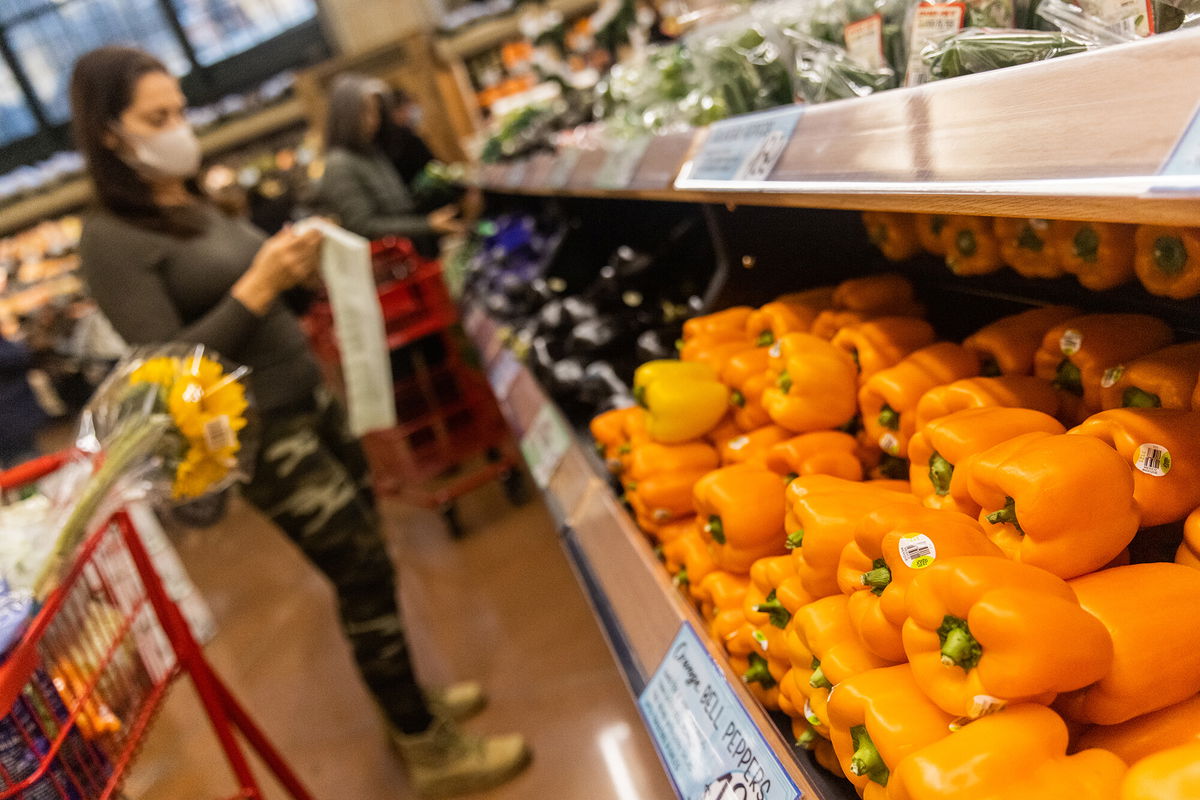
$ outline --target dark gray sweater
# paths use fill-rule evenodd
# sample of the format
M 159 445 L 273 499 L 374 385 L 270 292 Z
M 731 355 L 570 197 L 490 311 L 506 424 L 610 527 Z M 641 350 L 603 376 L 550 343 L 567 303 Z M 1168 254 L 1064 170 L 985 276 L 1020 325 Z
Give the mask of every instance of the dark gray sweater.
M 369 239 L 376 239 L 388 236 L 414 237 L 433 233 L 425 217 L 415 212 L 413 202 L 402 180 L 387 157 L 379 152 L 363 154 L 336 147 L 327 154 L 324 174 L 320 182 L 319 198 L 322 209 L 333 214 L 343 227 Z
M 261 412 L 303 402 L 320 381 L 319 371 L 295 316 L 278 300 L 263 317 L 257 316 L 230 295 L 231 287 L 249 267 L 266 237 L 260 230 L 208 208 L 209 223 L 206 232 L 186 240 L 142 228 L 105 211 L 95 212 L 86 220 L 80 245 L 82 269 L 89 290 L 118 333 L 133 345 L 179 342 L 206 345 L 227 359 L 251 367 L 250 386 Z

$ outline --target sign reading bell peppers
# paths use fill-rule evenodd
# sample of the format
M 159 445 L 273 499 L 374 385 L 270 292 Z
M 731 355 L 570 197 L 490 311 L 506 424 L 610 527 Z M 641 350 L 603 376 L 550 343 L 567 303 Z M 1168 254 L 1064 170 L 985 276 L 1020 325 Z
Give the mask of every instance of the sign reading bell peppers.
M 690 624 L 685 621 L 637 702 L 679 797 L 688 800 L 796 800 L 802 795 L 762 736 Z

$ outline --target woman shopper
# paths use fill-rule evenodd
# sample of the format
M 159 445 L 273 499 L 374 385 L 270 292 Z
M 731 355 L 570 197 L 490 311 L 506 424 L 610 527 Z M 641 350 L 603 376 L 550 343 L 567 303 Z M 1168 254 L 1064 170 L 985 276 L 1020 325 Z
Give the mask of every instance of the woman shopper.
M 387 236 L 405 236 L 416 240 L 463 231 L 463 223 L 456 219 L 458 211 L 454 206 L 447 206 L 423 215 L 416 212 L 413 200 L 404 182 L 379 144 L 384 117 L 390 113 L 389 90 L 381 81 L 354 74 L 344 74 L 335 80 L 330 91 L 326 140 L 326 162 L 318 193 L 320 208 L 336 217 L 345 228 L 371 239 Z
M 203 344 L 252 369 L 250 380 L 263 420 L 261 447 L 246 498 L 274 520 L 336 587 L 342 622 L 365 682 L 378 701 L 417 793 L 441 795 L 481 789 L 505 781 L 528 761 L 528 750 L 521 736 L 477 737 L 462 732 L 453 721 L 481 705 L 481 691 L 469 684 L 427 693 L 416 682 L 396 601 L 395 576 L 383 542 L 361 447 L 348 432 L 341 408 L 319 387 L 319 373 L 295 317 L 280 300 L 280 294 L 314 279 L 321 239 L 317 233 L 285 230 L 269 238 L 246 223 L 227 218 L 200 198 L 192 180 L 200 165 L 200 147 L 184 116 L 185 100 L 178 83 L 156 59 L 133 48 L 105 47 L 80 58 L 70 83 L 75 134 L 95 188 L 98 206 L 86 221 L 81 242 L 82 269 L 93 295 L 118 332 L 131 344 L 178 342 Z

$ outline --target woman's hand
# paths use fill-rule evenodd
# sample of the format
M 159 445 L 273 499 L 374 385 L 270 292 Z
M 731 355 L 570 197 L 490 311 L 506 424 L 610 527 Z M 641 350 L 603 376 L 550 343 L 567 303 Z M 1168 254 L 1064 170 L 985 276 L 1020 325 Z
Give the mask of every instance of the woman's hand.
M 457 234 L 465 232 L 466 228 L 462 220 L 457 218 L 458 210 L 455 205 L 447 205 L 428 214 L 427 221 L 432 230 L 437 234 L 442 235 Z
M 318 230 L 310 229 L 302 233 L 296 233 L 289 227 L 268 239 L 261 247 L 250 267 L 232 288 L 231 294 L 254 314 L 263 315 L 280 294 L 296 286 L 310 282 L 317 273 L 322 235 Z

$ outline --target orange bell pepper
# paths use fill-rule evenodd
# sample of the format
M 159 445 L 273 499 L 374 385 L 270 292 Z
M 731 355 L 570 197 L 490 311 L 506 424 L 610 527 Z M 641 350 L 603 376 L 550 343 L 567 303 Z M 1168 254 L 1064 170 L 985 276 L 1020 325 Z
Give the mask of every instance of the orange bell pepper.
M 715 371 L 719 371 L 721 367 L 730 357 L 743 350 L 753 348 L 753 343 L 743 336 L 737 337 L 729 333 L 727 338 L 699 338 L 683 342 L 679 350 L 680 360 L 691 363 L 701 363 L 705 364 Z
M 837 427 L 856 415 L 857 372 L 853 362 L 843 351 L 827 342 L 809 334 L 787 334 L 771 348 L 767 387 L 763 393 L 763 406 L 776 424 L 796 433 Z
M 740 340 L 746 340 L 745 328 L 747 320 L 754 310 L 748 306 L 735 306 L 713 313 L 688 319 L 684 322 L 682 330 L 684 342 L 703 338 L 715 340 L 726 336 Z
M 914 219 L 918 239 L 924 250 L 933 255 L 946 256 L 946 250 L 941 239 L 941 233 L 949 216 L 942 214 L 915 214 Z
M 742 643 L 733 645 L 734 651 L 746 654 L 752 651 L 752 626 L 743 631 L 740 626 L 749 625 L 743 614 L 739 616 L 744 604 L 744 599 L 751 587 L 747 576 L 716 569 L 710 572 L 698 581 L 691 594 L 703 619 L 709 623 L 709 631 L 713 638 L 727 650 L 735 639 Z M 718 617 L 729 613 L 717 629 L 713 627 Z M 733 630 L 735 635 L 728 635 Z
M 777 475 L 764 468 L 751 465 L 736 465 L 711 472 L 697 483 L 694 490 L 694 499 L 697 515 L 702 522 L 715 560 L 720 568 L 733 572 L 747 573 L 756 559 L 786 554 L 784 526 L 784 485 Z
M 1147 527 L 1180 521 L 1200 505 L 1200 411 L 1186 411 L 1158 408 L 1120 408 L 1101 412 L 1090 417 L 1068 433 L 1094 437 L 1113 448 L 1125 461 L 1133 477 L 1135 499 L 1141 511 L 1141 526 Z
M 788 333 L 808 333 L 817 316 L 824 308 L 801 302 L 789 302 L 785 300 L 777 300 L 765 304 L 753 312 L 747 320 L 746 329 L 747 336 L 759 347 L 768 347 Z
M 1200 742 L 1194 742 L 1152 755 L 1132 766 L 1122 782 L 1120 800 L 1189 800 L 1200 796 Z
M 692 516 L 653 526 L 652 531 L 647 531 L 656 542 L 661 546 L 673 541 L 691 532 L 698 532 L 698 527 L 694 516 Z
M 868 649 L 882 657 L 894 661 L 906 660 L 901 630 L 907 617 L 905 601 L 911 581 L 932 563 L 964 555 L 1003 556 L 999 549 L 988 541 L 974 518 L 954 512 L 932 510 L 918 506 L 894 504 L 883 506 L 865 517 L 856 528 L 855 540 L 846 546 L 839 562 L 839 586 L 849 598 L 848 609 L 853 626 Z
M 1090 726 L 1078 739 L 1078 748 L 1100 748 L 1116 754 L 1129 766 L 1148 756 L 1186 744 L 1200 743 L 1200 694 L 1183 701 L 1151 713 L 1136 717 L 1122 724 Z
M 855 437 L 840 431 L 819 431 L 793 437 L 774 446 L 767 453 L 766 466 L 774 472 L 786 477 L 799 477 L 817 474 L 829 475 L 852 481 L 861 481 L 863 477 L 862 465 L 858 457 L 858 443 Z
M 834 305 L 833 299 L 836 286 L 826 285 L 788 293 L 778 296 L 775 300 L 781 302 L 804 305 L 814 309 L 820 310 L 830 308 Z
M 897 273 L 884 273 L 845 280 L 836 287 L 832 298 L 834 308 L 866 314 L 873 316 L 920 316 L 924 311 L 915 298 L 912 283 L 905 277 Z
M 974 516 L 978 515 L 980 508 L 971 498 L 966 483 L 966 471 L 955 468 L 968 458 L 1021 434 L 1036 432 L 1060 435 L 1066 431 L 1056 419 L 1042 412 L 1021 408 L 984 407 L 960 411 L 930 421 L 913 436 L 908 448 L 912 492 L 928 507 L 962 512 Z
M 640 528 L 652 535 L 658 526 L 695 515 L 692 496 L 695 483 L 707 473 L 692 473 L 666 473 L 653 475 L 640 481 L 628 481 L 625 485 L 625 498 L 633 511 Z
M 787 543 L 797 561 L 797 571 L 806 589 L 816 598 L 840 593 L 838 582 L 838 565 L 842 551 L 852 540 L 859 521 L 877 507 L 888 502 L 918 504 L 913 495 L 875 486 L 872 482 L 860 483 L 822 475 L 814 475 L 795 479 L 788 485 L 786 495 L 793 524 L 789 526 Z
M 1016 218 L 1001 218 L 994 219 L 994 233 L 999 243 L 1000 256 L 1004 262 L 1022 276 L 1028 278 L 1055 278 L 1065 274 L 1054 245 L 1056 222 L 1044 219 Z
M 1187 299 L 1200 294 L 1200 228 L 1169 227 L 1140 225 L 1135 234 L 1135 246 L 1134 265 L 1136 276 L 1149 293 L 1177 299 Z
M 1185 409 L 1193 408 L 1192 399 L 1197 390 L 1197 381 L 1200 374 L 1200 342 L 1189 342 L 1163 348 L 1109 371 L 1102 380 L 1101 402 L 1104 409 L 1127 407 Z
M 930 389 L 978 374 L 978 358 L 957 344 L 940 342 L 913 352 L 894 366 L 877 372 L 865 381 L 859 391 L 859 403 L 863 426 L 869 439 L 878 443 L 881 450 L 893 456 L 903 457 L 907 455 L 909 442 L 916 429 L 916 408 L 922 396 Z
M 1176 554 L 1175 562 L 1182 565 L 1200 569 L 1200 507 L 1187 516 L 1184 527 L 1184 538 Z
M 709 550 L 707 541 L 701 533 L 701 524 L 697 521 L 693 529 L 668 542 L 664 541 L 661 546 L 664 565 L 674 584 L 690 597 L 693 585 L 698 587 L 703 578 L 717 568 L 715 561 Z
M 878 248 L 885 258 L 891 261 L 905 261 L 921 253 L 921 246 L 917 234 L 915 222 L 910 214 L 883 212 L 863 212 L 862 219 L 870 242 Z
M 1103 750 L 1089 750 L 1066 757 L 1069 730 L 1056 713 L 1040 705 L 1026 704 L 978 720 L 910 755 L 893 768 L 888 787 L 890 800 L 1105 800 L 1116 800 L 1115 792 L 1126 769 L 1119 759 Z
M 746 433 L 727 441 L 721 448 L 721 457 L 722 465 L 727 466 L 738 464 L 752 464 L 765 468 L 768 454 L 777 445 L 794 436 L 791 432 L 776 425 L 769 424 L 758 429 Z
M 1003 375 L 1028 375 L 1033 373 L 1035 355 L 1041 346 L 1047 331 L 1064 321 L 1078 316 L 1078 310 L 1065 306 L 1045 306 L 1004 317 L 982 328 L 964 340 L 963 346 L 977 354 L 981 361 L 981 374 L 987 377 Z
M 631 447 L 624 472 L 625 478 L 632 481 L 640 481 L 658 475 L 678 473 L 706 473 L 719 467 L 719 457 L 717 451 L 705 442 L 695 441 L 679 444 L 661 444 L 650 440 Z
M 1003 267 L 999 243 L 994 233 L 990 218 L 973 216 L 949 216 L 946 221 L 940 234 L 942 246 L 945 251 L 947 267 L 956 275 L 963 276 L 981 275 L 997 271 Z
M 743 435 L 744 431 L 739 427 L 733 419 L 728 417 L 704 437 L 705 441 L 712 444 L 715 449 L 719 453 L 724 449 L 728 442 Z
M 598 455 L 603 459 L 608 470 L 614 474 L 619 474 L 622 468 L 619 451 L 627 442 L 625 431 L 625 418 L 632 414 L 645 412 L 636 406 L 608 411 L 593 418 L 589 424 L 589 430 L 595 443 Z
M 1158 318 L 1140 314 L 1096 314 L 1077 317 L 1058 324 L 1047 332 L 1035 357 L 1035 375 L 1052 381 L 1074 408 L 1072 416 L 1076 422 L 1101 409 L 1104 377 L 1108 370 L 1170 344 L 1172 337 L 1172 330 Z
M 998 407 L 1005 408 L 1022 408 L 1039 411 L 1050 416 L 1056 416 L 1059 409 L 1058 395 L 1049 381 L 1029 376 L 973 377 L 929 390 L 917 404 L 916 424 L 919 431 L 934 420 L 965 409 Z
M 1070 583 L 1081 606 L 1109 630 L 1114 647 L 1112 668 L 1096 683 L 1060 699 L 1059 710 L 1070 719 L 1110 726 L 1161 709 L 1200 693 L 1200 630 L 1194 622 L 1200 617 L 1200 571 L 1173 563 L 1148 563 L 1115 568 L 1077 578 Z
M 1110 223 L 1058 221 L 1054 232 L 1055 248 L 1064 270 L 1075 276 L 1081 285 L 1095 292 L 1114 288 L 1134 278 L 1134 226 Z
M 895 365 L 912 352 L 933 343 L 935 336 L 932 328 L 926 321 L 913 317 L 892 317 L 879 318 L 840 329 L 832 340 L 832 344 L 850 355 L 859 368 L 860 382 L 864 382 L 876 373 Z
M 876 317 L 877 315 L 853 311 L 835 310 L 827 310 L 820 313 L 814 322 L 810 332 L 813 335 L 825 340 L 831 340 L 844 327 L 860 324 Z
M 824 680 L 816 682 L 812 680 L 815 659 L 807 644 L 798 615 L 808 604 L 793 610 L 793 616 L 786 629 L 784 639 L 788 656 L 792 667 L 781 682 L 781 709 L 794 718 L 801 718 L 812 728 L 815 735 L 828 739 L 830 735 L 828 724 L 828 705 L 829 687 Z
M 1092 437 L 1030 433 L 1016 437 L 976 455 L 958 468 L 967 470 L 968 493 L 981 508 L 980 521 L 990 539 L 1016 561 L 1042 568 L 1062 578 L 1073 578 L 1104 566 L 1129 544 L 1138 529 L 1140 514 L 1133 497 L 1134 481 L 1126 461 L 1112 449 Z
M 785 630 L 793 611 L 813 599 L 803 588 L 796 576 L 794 560 L 788 555 L 760 559 L 752 565 L 749 577 L 749 587 L 742 607 L 748 622 L 756 628 L 771 626 L 780 631 Z M 780 587 L 786 584 L 790 588 L 784 592 L 790 602 L 785 604 L 785 598 L 779 596 Z M 786 658 L 786 654 L 782 654 L 780 658 Z
M 844 773 L 865 800 L 884 799 L 892 767 L 913 753 L 950 735 L 950 725 L 955 717 L 944 712 L 924 696 L 914 679 L 908 664 L 869 670 L 839 683 L 829 702 L 831 739 Z
M 770 423 L 770 419 L 762 405 L 762 394 L 768 384 L 769 353 L 767 348 L 757 347 L 740 351 L 729 358 L 720 370 L 720 378 L 730 389 L 730 402 L 735 422 L 740 429 L 747 431 L 760 428 Z
M 848 597 L 839 594 L 813 601 L 796 612 L 796 633 L 813 657 L 809 686 L 816 688 L 831 688 L 856 675 L 895 663 L 881 658 L 866 649 L 851 626 L 847 608 Z
M 997 706 L 1027 701 L 1049 703 L 1057 693 L 1079 689 L 1103 678 L 1113 665 L 1113 643 L 1104 625 L 1080 607 L 1066 581 L 1037 568 L 993 556 L 964 556 L 934 563 L 913 579 L 904 602 L 909 616 L 903 627 L 903 643 L 917 681 L 932 700 L 948 713 L 974 718 L 996 710 Z

